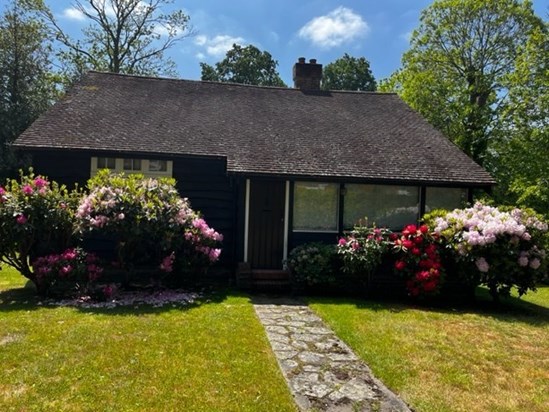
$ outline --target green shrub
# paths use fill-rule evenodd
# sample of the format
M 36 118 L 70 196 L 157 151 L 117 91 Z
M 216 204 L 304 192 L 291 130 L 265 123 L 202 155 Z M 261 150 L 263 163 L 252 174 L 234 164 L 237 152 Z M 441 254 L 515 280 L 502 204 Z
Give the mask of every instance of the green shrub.
M 325 285 L 333 285 L 336 281 L 336 274 L 335 261 L 336 251 L 334 246 L 320 243 L 308 243 L 296 247 L 290 252 L 287 264 L 292 274 L 292 280 L 295 284 L 304 286 Z
M 377 269 L 381 262 L 383 257 L 387 252 L 391 246 L 391 241 L 392 233 L 389 229 L 383 228 L 378 228 L 374 226 L 358 225 L 345 236 L 340 238 L 337 247 L 337 252 L 342 260 L 342 269 L 345 273 L 366 277 L 370 275 Z

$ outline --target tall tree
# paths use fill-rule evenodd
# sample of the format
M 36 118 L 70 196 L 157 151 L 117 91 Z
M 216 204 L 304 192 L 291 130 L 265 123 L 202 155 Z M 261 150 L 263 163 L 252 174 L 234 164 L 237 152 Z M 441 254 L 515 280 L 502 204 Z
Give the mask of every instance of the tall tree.
M 164 54 L 167 50 L 192 33 L 189 23 L 189 17 L 181 9 L 165 14 L 161 8 L 172 3 L 172 0 L 75 0 L 72 7 L 91 23 L 82 32 L 83 36 L 81 40 L 72 38 L 61 28 L 52 12 L 42 3 L 41 12 L 47 18 L 56 38 L 64 47 L 61 58 L 71 63 L 73 71 L 77 74 L 89 69 L 129 74 L 155 75 L 176 75 L 175 62 Z
M 57 95 L 56 79 L 51 70 L 52 49 L 44 23 L 28 9 L 36 5 L 32 0 L 21 1 L 17 0 L 12 0 L 7 6 L 0 18 L 0 177 L 4 178 L 13 173 L 17 166 L 17 160 L 11 148 L 11 143 L 22 132 L 43 112 L 52 104 Z
M 516 64 L 516 69 L 509 77 L 509 99 L 503 110 L 504 130 L 496 146 L 498 157 L 496 172 L 500 179 L 500 185 L 496 192 L 502 199 L 533 208 L 549 217 L 549 163 L 547 159 L 549 152 L 549 23 L 544 29 L 537 29 L 521 48 Z
M 278 62 L 272 58 L 271 54 L 266 51 L 261 51 L 253 45 L 249 45 L 244 47 L 233 43 L 233 48 L 226 52 L 226 57 L 215 65 L 214 67 L 205 63 L 200 63 L 201 69 L 201 79 L 205 80 L 267 86 L 286 86 L 282 80 L 277 70 Z
M 535 29 L 543 26 L 543 21 L 534 14 L 530 0 L 437 0 L 422 12 L 419 27 L 413 32 L 410 50 L 403 55 L 403 67 L 381 86 L 382 90 L 393 89 L 400 93 L 404 100 L 423 115 L 436 127 L 442 130 L 467 153 L 482 165 L 488 156 L 490 140 L 501 130 L 501 109 L 508 97 L 508 76 L 515 71 L 516 59 L 520 52 L 520 45 L 526 43 Z
M 345 53 L 342 57 L 326 65 L 323 72 L 322 88 L 325 90 L 342 90 L 365 91 L 375 91 L 377 87 L 375 79 L 371 71 L 369 62 L 364 57 L 356 58 Z

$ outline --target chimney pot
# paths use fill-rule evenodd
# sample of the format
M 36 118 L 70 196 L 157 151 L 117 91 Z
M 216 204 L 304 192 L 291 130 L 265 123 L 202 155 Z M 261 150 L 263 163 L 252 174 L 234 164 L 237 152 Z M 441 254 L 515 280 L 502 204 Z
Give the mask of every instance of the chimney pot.
M 320 90 L 320 85 L 322 77 L 322 65 L 317 63 L 317 59 L 310 59 L 308 64 L 304 57 L 299 57 L 298 62 L 293 65 L 293 73 L 294 87 L 303 90 Z

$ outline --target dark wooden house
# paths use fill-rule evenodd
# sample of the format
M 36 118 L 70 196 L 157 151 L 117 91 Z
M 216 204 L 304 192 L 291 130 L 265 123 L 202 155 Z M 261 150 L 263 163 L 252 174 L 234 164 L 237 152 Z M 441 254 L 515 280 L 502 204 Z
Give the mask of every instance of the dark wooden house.
M 105 167 L 115 171 L 140 172 L 152 176 L 172 176 L 177 180 L 180 193 L 190 199 L 192 207 L 202 212 L 209 224 L 224 235 L 224 266 L 233 269 L 241 262 L 248 262 L 253 269 L 279 269 L 290 250 L 298 244 L 311 241 L 336 241 L 339 234 L 365 216 L 376 223 L 397 229 L 418 219 L 427 210 L 440 207 L 453 208 L 468 200 L 472 188 L 488 188 L 495 183 L 492 177 L 394 94 L 319 90 L 322 65 L 300 59 L 294 67 L 295 88 L 263 87 L 225 83 L 154 78 L 91 72 L 16 140 L 15 146 L 30 155 L 35 171 L 63 183 L 84 182 L 98 170 Z

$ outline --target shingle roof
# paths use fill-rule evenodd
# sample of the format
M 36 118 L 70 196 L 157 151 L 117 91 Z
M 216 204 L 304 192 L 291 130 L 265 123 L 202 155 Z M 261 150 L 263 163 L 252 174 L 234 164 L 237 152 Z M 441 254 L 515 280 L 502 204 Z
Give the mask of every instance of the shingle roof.
M 495 183 L 490 175 L 409 107 L 396 94 L 333 91 L 329 92 L 305 92 L 297 89 L 250 86 L 222 83 L 153 78 L 90 72 L 79 84 L 17 139 L 15 146 L 28 149 L 80 149 L 167 154 L 213 155 L 226 157 L 228 172 L 307 176 L 342 177 L 394 181 L 405 181 L 489 185 Z

